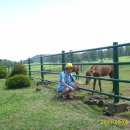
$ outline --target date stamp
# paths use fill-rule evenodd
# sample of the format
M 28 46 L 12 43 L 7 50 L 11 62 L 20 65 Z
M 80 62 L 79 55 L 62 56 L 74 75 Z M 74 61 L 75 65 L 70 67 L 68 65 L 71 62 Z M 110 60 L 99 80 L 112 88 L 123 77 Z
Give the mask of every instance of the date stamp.
M 129 120 L 99 120 L 99 123 L 102 124 L 127 124 L 125 125 L 129 124 Z

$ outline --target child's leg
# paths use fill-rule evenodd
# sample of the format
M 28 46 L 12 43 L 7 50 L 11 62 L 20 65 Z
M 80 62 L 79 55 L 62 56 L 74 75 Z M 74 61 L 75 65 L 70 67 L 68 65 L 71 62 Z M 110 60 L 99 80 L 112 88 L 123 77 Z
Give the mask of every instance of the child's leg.
M 76 90 L 79 90 L 77 89 L 79 88 L 77 84 L 76 86 L 72 87 Z
M 79 86 L 76 84 L 71 84 L 69 85 L 75 89 L 73 90 L 78 90 Z
M 71 91 L 71 90 L 67 88 L 61 92 L 61 95 L 65 95 L 70 93 Z

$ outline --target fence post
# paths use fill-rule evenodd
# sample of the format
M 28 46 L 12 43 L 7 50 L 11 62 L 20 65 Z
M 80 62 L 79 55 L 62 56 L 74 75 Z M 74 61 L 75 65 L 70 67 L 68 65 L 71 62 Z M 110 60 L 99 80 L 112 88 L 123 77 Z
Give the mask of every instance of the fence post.
M 31 62 L 30 58 L 28 58 L 28 62 L 29 72 L 29 77 L 31 80 Z
M 40 57 L 41 69 L 41 76 L 42 82 L 44 80 L 43 67 L 43 57 L 41 55 Z
M 65 67 L 65 51 L 62 51 L 62 71 L 64 71 Z
M 118 62 L 118 47 L 117 47 L 114 45 L 118 45 L 118 42 L 113 42 L 113 46 L 114 46 L 116 47 L 113 47 L 113 62 Z M 115 95 L 119 95 L 119 82 L 118 81 L 114 81 L 113 84 L 114 93 Z M 119 65 L 118 64 L 114 64 L 114 77 L 115 79 L 119 79 Z M 118 103 L 119 102 L 119 98 L 115 97 L 114 98 L 114 103 Z

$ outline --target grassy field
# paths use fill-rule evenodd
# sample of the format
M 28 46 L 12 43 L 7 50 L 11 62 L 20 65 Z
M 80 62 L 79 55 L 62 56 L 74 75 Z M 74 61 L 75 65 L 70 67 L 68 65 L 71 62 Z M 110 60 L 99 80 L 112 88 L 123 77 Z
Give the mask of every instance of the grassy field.
M 66 101 L 62 101 L 56 98 L 57 95 L 56 90 L 56 84 L 52 84 L 44 86 L 42 86 L 42 90 L 40 92 L 36 92 L 36 87 L 34 83 L 32 83 L 32 86 L 28 88 L 23 89 L 9 90 L 5 89 L 5 80 L 3 79 L 4 80 L 0 80 L 0 130 L 96 130 L 123 130 L 129 130 L 130 128 L 130 116 L 129 112 L 118 114 L 114 116 L 109 117 L 105 116 L 102 114 L 103 108 L 92 105 L 88 105 L 83 102 L 83 98 L 80 97 L 88 96 L 87 92 L 78 92 L 74 94 L 75 98 L 71 100 Z M 101 124 L 101 120 L 118 120 L 116 119 L 125 120 L 125 119 L 129 120 L 129 124 Z
M 129 130 L 130 128 L 130 112 L 119 113 L 109 117 L 103 115 L 103 107 L 99 107 L 94 105 L 88 105 L 83 102 L 89 97 L 88 91 L 84 91 L 78 92 L 73 94 L 74 99 L 66 101 L 62 101 L 57 98 L 56 84 L 43 85 L 41 92 L 36 92 L 36 87 L 33 80 L 31 87 L 23 89 L 9 90 L 5 89 L 5 79 L 0 80 L 0 130 L 96 130 L 105 130 L 103 129 L 110 130 Z M 126 79 L 130 80 L 129 74 L 130 70 L 129 65 L 121 65 L 119 68 L 120 73 L 119 74 L 120 79 Z M 130 83 L 120 83 L 120 93 L 124 96 L 130 97 Z M 102 81 L 102 86 L 103 92 L 107 92 L 111 93 L 112 89 L 112 83 L 108 81 Z M 118 120 L 128 120 L 129 124 L 110 124 L 112 123 L 105 124 L 101 124 L 103 120 L 107 120 L 111 121 Z M 40 78 L 40 70 L 40 65 L 34 65 L 36 66 L 31 66 L 31 70 L 38 71 L 31 74 L 33 75 L 31 76 Z M 51 65 L 44 65 L 45 69 L 47 70 L 51 68 L 51 71 L 60 72 L 61 70 L 61 66 Z M 53 80 L 57 81 L 59 75 L 55 74 L 45 74 L 44 78 L 49 80 Z M 79 75 L 85 75 L 85 71 L 90 66 L 83 65 Z M 130 57 L 120 57 L 119 61 L 125 62 L 130 60 Z M 82 86 L 83 88 L 87 88 L 92 89 L 93 83 L 92 79 L 89 85 Z M 80 78 L 80 81 L 85 82 L 85 78 Z M 110 60 L 104 60 L 104 62 L 110 62 Z M 98 84 L 95 90 L 99 90 Z

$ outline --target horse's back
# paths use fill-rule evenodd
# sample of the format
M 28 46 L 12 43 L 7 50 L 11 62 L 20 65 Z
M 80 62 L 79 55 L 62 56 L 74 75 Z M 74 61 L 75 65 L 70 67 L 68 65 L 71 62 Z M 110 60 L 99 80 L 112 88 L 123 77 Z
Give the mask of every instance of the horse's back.
M 99 74 L 101 76 L 106 76 L 110 74 L 111 73 L 113 73 L 113 65 L 95 65 L 95 73 Z

